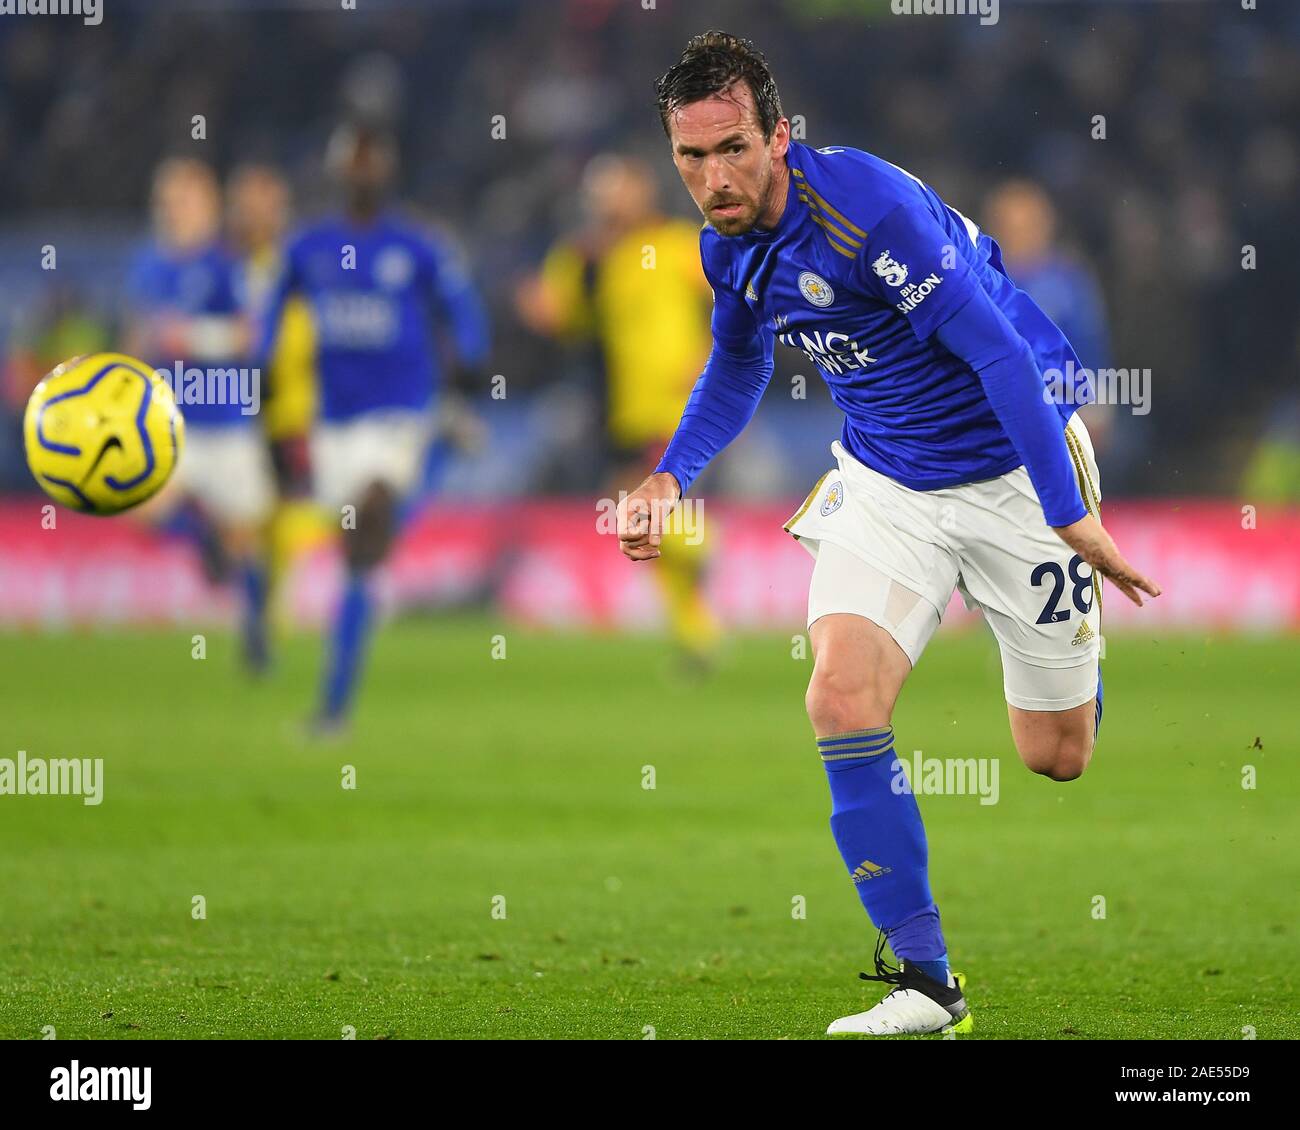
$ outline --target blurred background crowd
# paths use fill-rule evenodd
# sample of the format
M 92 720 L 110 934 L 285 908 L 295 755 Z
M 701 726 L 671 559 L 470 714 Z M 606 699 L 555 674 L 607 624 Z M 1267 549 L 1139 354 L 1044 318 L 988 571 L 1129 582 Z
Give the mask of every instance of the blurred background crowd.
M 401 141 L 400 197 L 460 245 L 490 313 L 492 373 L 505 375 L 510 395 L 493 402 L 482 388 L 464 390 L 510 463 L 467 457 L 450 471 L 457 491 L 472 493 L 590 492 L 605 467 L 591 440 L 601 416 L 601 354 L 573 336 L 541 333 L 528 285 L 555 241 L 591 223 L 583 182 L 593 158 L 608 152 L 645 157 L 664 211 L 694 221 L 653 110 L 652 82 L 701 26 L 697 5 L 681 0 L 444 1 L 340 5 L 118 3 L 92 28 L 73 18 L 0 18 L 0 340 L 6 360 L 0 487 L 26 491 L 17 420 L 33 379 L 65 356 L 119 343 L 126 263 L 149 232 L 150 183 L 160 159 L 177 154 L 202 158 L 224 181 L 237 166 L 264 162 L 284 174 L 298 219 L 331 207 L 332 185 L 322 169 L 328 134 L 344 116 L 386 123 Z M 1300 229 L 1291 221 L 1300 185 L 1300 5 L 1180 2 L 1002 2 L 995 26 L 971 17 L 896 16 L 886 0 L 722 0 L 707 7 L 710 23 L 744 31 L 769 55 L 790 117 L 811 143 L 865 147 L 914 172 L 1000 239 L 1011 274 L 1063 323 L 1087 364 L 1151 370 L 1150 412 L 1116 408 L 1095 418 L 1110 494 L 1233 493 L 1254 468 L 1259 490 L 1285 491 L 1277 458 L 1263 476 L 1260 440 L 1294 441 L 1300 302 Z M 713 490 L 750 495 L 797 495 L 823 462 L 838 419 L 804 358 L 779 350 L 777 377 L 754 427 L 714 474 Z M 808 376 L 807 400 L 789 397 L 791 374 Z M 57 271 L 42 270 L 43 247 L 58 249 Z M 207 137 L 191 136 L 201 113 Z

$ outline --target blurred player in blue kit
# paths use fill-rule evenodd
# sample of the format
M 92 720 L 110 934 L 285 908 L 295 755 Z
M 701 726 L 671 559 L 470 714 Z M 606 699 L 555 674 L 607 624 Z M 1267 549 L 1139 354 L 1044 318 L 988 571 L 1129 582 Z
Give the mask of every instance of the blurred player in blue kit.
M 713 349 L 657 469 L 619 507 L 619 538 L 625 556 L 642 561 L 659 556 L 663 520 L 703 469 L 748 423 L 772 374 L 775 341 L 802 351 L 819 369 L 845 419 L 835 461 L 786 527 L 815 557 L 807 616 L 816 660 L 805 702 L 832 795 L 831 829 L 851 882 L 880 935 L 871 979 L 891 986 L 883 1001 L 831 1023 L 830 1034 L 892 1034 L 971 1030 L 963 977 L 952 973 L 929 877 L 928 848 L 919 808 L 894 755 L 893 705 L 956 589 L 983 613 L 999 644 L 1012 738 L 1027 767 L 1059 782 L 1079 777 L 1091 756 L 1102 712 L 1099 573 L 1137 604 L 1161 589 L 1126 562 L 1099 521 L 1100 481 L 1089 437 L 1072 404 L 1054 400 L 1043 372 L 1080 363 L 1064 334 L 1005 273 L 997 243 L 908 172 L 858 149 L 795 143 L 768 65 L 749 42 L 714 31 L 695 38 L 657 85 L 659 111 L 678 171 L 707 222 L 699 236 L 703 267 L 714 293 Z M 886 940 L 900 966 L 883 961 Z
M 151 203 L 155 236 L 136 255 L 128 274 L 126 349 L 168 374 L 179 396 L 186 423 L 186 445 L 173 485 L 160 502 L 162 512 L 173 506 L 172 520 L 198 541 L 207 575 L 213 581 L 237 580 L 242 597 L 243 656 L 251 669 L 260 671 L 267 662 L 265 621 L 266 581 L 260 558 L 260 536 L 273 496 L 268 454 L 255 420 L 262 399 L 247 360 L 252 330 L 240 300 L 236 260 L 220 239 L 222 216 L 220 187 L 215 174 L 207 164 L 188 157 L 162 161 L 155 173 Z
M 1014 178 L 997 186 L 985 203 L 985 214 L 990 230 L 996 231 L 1005 266 L 1021 290 L 1025 291 L 1063 333 L 1090 373 L 1111 364 L 1105 305 L 1095 277 L 1087 266 L 1057 244 L 1057 212 L 1044 188 L 1032 181 Z M 1114 456 L 1108 442 L 1115 415 L 1114 404 L 1085 403 L 1079 410 L 1099 451 Z
M 445 327 L 456 367 L 471 381 L 485 363 L 489 339 L 483 307 L 457 254 L 444 242 L 386 203 L 397 168 L 397 145 L 388 134 L 368 126 L 346 123 L 331 137 L 326 164 L 346 196 L 342 214 L 308 225 L 288 242 L 281 274 L 266 305 L 259 356 L 270 357 L 285 304 L 296 294 L 306 298 L 314 324 L 319 410 L 300 473 L 309 474 L 317 497 L 342 528 L 347 577 L 331 629 L 328 659 L 313 730 L 324 736 L 345 727 L 374 618 L 374 571 L 387 555 L 397 532 L 400 503 L 418 484 L 433 431 L 435 396 L 443 382 L 439 327 Z

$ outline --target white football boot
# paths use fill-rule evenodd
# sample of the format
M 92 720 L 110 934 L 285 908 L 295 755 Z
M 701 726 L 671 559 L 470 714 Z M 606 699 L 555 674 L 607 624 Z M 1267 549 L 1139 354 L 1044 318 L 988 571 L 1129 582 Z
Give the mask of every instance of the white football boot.
M 965 975 L 949 973 L 946 987 L 905 961 L 896 970 L 883 962 L 883 937 L 875 955 L 876 975 L 860 974 L 861 979 L 881 981 L 895 986 L 883 999 L 869 1010 L 835 1020 L 827 1029 L 827 1035 L 882 1035 L 925 1034 L 942 1032 L 967 1033 L 973 1029 L 973 1017 L 964 997 Z

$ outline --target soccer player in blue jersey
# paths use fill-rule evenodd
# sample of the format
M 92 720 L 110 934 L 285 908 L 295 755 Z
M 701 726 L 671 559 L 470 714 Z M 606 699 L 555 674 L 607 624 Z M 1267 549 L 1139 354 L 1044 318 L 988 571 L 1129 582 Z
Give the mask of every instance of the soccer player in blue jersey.
M 973 1023 L 960 976 L 953 976 L 929 879 L 926 840 L 918 807 L 894 756 L 892 708 L 956 588 L 983 612 L 999 643 L 1013 741 L 1028 768 L 1061 782 L 1079 777 L 1091 757 L 1101 706 L 1098 573 L 1136 603 L 1161 590 L 1126 562 L 1098 520 L 1099 481 L 1088 438 L 1070 403 L 1057 402 L 1049 374 L 1074 356 L 1068 340 L 1003 271 L 996 242 L 912 175 L 872 155 L 845 146 L 816 149 L 794 142 L 767 64 L 748 41 L 711 31 L 695 38 L 657 85 L 658 105 L 677 169 L 705 218 L 700 255 L 714 293 L 713 350 L 660 465 L 619 507 L 620 548 L 633 561 L 658 557 L 664 518 L 709 461 L 746 426 L 771 376 L 775 340 L 803 351 L 821 372 L 845 418 L 841 439 L 831 446 L 837 460 L 786 527 L 815 557 L 807 614 L 816 662 L 805 702 L 831 788 L 833 836 L 861 902 L 880 933 L 872 979 L 892 987 L 875 1007 L 831 1023 L 829 1033 L 886 1034 L 968 1030 Z M 886 939 L 900 965 L 893 969 L 881 957 Z
M 347 196 L 342 214 L 308 226 L 288 243 L 282 275 L 267 305 L 260 356 L 268 356 L 285 301 L 296 292 L 308 299 L 315 327 L 320 416 L 310 442 L 309 463 L 316 494 L 342 527 L 348 579 L 332 625 L 330 653 L 314 728 L 321 735 L 338 732 L 345 725 L 373 617 L 373 574 L 386 556 L 396 535 L 400 503 L 417 486 L 433 430 L 435 394 L 442 380 L 435 326 L 446 326 L 457 364 L 472 375 L 485 363 L 488 341 L 483 307 L 457 254 L 444 242 L 385 203 L 397 167 L 396 145 L 384 132 L 349 123 L 332 136 L 326 162 Z
M 219 182 L 210 166 L 189 157 L 162 161 L 155 174 L 152 197 L 154 236 L 136 255 L 127 276 L 127 349 L 164 372 L 176 391 L 186 422 L 186 444 L 171 494 L 184 504 L 178 515 L 199 543 L 209 580 L 237 579 L 243 598 L 243 655 L 252 670 L 260 670 L 267 660 L 265 622 L 266 584 L 260 557 L 260 528 L 273 501 L 269 457 L 254 420 L 261 398 L 246 364 L 251 332 L 238 295 L 236 260 L 220 240 L 221 206 Z

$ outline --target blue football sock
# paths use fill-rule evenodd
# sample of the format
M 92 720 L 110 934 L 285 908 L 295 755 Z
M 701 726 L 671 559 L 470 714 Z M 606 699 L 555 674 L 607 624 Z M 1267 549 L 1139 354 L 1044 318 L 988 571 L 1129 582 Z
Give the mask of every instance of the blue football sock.
M 907 963 L 919 969 L 941 984 L 947 985 L 949 967 L 946 952 L 941 952 L 937 958 L 921 959 L 914 956 L 918 951 L 933 952 L 933 939 L 937 936 L 942 946 L 942 931 L 937 908 L 931 907 L 888 929 L 887 937 L 896 957 L 903 959 L 906 954 L 913 955 Z
M 1103 685 L 1100 661 L 1098 664 L 1098 680 L 1096 696 L 1094 742 L 1099 733 L 1103 712 Z
M 242 563 L 239 572 L 244 601 L 242 627 L 246 660 L 255 668 L 262 668 L 267 663 L 266 612 L 268 586 L 265 569 L 257 562 L 251 559 Z
M 934 961 L 913 961 L 909 964 L 914 966 L 942 985 L 948 986 L 949 966 L 946 953 L 942 958 Z
M 223 583 L 229 578 L 232 564 L 217 529 L 196 503 L 184 502 L 163 521 L 160 528 L 165 532 L 190 543 L 198 552 L 205 577 L 211 584 Z
M 871 921 L 886 932 L 896 958 L 924 967 L 921 963 L 943 963 L 941 981 L 946 984 L 946 947 L 928 881 L 928 849 L 918 805 L 894 753 L 892 727 L 885 726 L 826 736 L 816 741 L 828 776 L 832 797 L 831 831 Z
M 372 618 L 373 599 L 369 591 L 368 577 L 363 574 L 350 574 L 332 628 L 331 651 L 324 692 L 323 714 L 330 718 L 341 718 L 349 707 L 359 674 Z

